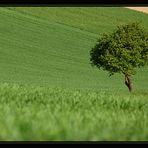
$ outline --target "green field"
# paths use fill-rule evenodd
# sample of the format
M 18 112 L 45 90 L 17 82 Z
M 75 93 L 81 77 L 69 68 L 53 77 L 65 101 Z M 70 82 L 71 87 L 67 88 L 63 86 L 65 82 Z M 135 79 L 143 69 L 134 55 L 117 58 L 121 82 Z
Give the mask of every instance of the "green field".
M 100 91 L 91 90 L 86 91 L 77 89 L 73 90 L 69 89 L 63 89 L 56 87 L 53 88 L 49 87 L 41 87 L 37 86 L 33 87 L 29 86 L 1 84 L 0 89 L 0 140 L 45 140 L 90 140 L 102 140 L 100 141 L 109 140 L 148 140 L 148 134 L 147 130 L 148 124 L 148 106 L 147 99 L 148 93 L 139 94 L 139 93 L 130 94 L 126 94 L 125 92 L 116 91 L 116 92 L 100 90 Z
M 9 7 L 1 7 L 0 10 L 0 97 L 0 140 L 148 140 L 148 131 L 147 133 L 148 119 L 147 99 L 148 97 L 148 67 L 142 68 L 137 70 L 137 74 L 133 77 L 134 83 L 134 92 L 130 95 L 124 84 L 124 76 L 117 74 L 108 78 L 108 73 L 91 67 L 89 59 L 90 59 L 89 52 L 94 45 L 101 34 L 113 31 L 117 25 L 123 24 L 135 21 L 141 22 L 148 31 L 148 15 L 143 13 L 124 8 L 100 7 Z

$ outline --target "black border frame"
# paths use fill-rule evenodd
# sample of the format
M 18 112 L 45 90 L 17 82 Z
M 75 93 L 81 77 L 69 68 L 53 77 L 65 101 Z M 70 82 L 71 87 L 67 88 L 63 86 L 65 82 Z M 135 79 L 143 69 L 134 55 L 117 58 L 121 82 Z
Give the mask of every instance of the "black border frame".
M 0 0 L 0 6 L 9 6 L 7 5 L 12 6 L 59 6 L 57 7 L 62 6 L 145 6 L 147 5 L 148 7 L 148 0 Z

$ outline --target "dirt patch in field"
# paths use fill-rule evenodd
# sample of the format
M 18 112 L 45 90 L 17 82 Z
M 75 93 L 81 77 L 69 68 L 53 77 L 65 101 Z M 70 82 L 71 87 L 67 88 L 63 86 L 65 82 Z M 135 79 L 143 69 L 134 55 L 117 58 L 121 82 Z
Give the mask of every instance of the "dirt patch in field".
M 148 13 L 148 7 L 125 7 L 133 10 L 140 11 L 146 13 Z

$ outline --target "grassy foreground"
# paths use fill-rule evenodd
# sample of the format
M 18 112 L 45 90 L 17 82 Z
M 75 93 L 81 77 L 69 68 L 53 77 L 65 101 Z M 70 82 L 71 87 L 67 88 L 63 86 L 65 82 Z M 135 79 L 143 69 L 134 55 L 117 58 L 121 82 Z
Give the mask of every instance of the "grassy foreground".
M 6 83 L 0 85 L 0 140 L 69 140 L 148 140 L 148 131 L 146 130 L 148 126 L 148 105 L 147 101 L 148 95 L 147 93 L 137 92 L 130 94 L 123 91 L 119 91 L 113 92 L 105 90 L 95 91 L 91 90 L 69 89 L 54 88 L 44 87 L 39 87 L 19 85 L 11 85 Z

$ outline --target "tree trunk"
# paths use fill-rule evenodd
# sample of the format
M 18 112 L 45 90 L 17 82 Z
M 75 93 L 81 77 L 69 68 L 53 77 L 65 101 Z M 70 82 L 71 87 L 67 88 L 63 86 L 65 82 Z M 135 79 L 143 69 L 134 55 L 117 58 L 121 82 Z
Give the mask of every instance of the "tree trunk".
M 127 75 L 125 75 L 125 84 L 128 88 L 131 93 L 133 89 L 131 77 Z

